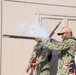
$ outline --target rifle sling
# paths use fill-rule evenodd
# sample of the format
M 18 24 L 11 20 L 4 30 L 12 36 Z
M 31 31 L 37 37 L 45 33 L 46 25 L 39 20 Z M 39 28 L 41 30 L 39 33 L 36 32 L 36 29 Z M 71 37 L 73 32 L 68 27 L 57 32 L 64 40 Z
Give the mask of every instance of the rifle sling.
M 74 57 L 74 56 L 68 52 L 66 53 L 71 56 L 73 59 Z

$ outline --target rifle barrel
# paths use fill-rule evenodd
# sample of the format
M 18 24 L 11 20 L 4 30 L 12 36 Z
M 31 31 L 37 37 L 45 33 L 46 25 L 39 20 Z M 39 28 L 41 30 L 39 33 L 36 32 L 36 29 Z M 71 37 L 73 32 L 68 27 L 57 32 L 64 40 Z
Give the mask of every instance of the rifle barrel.
M 61 22 L 61 20 L 54 29 L 49 36 L 51 38 L 53 35 L 55 31 L 59 26 Z
M 33 41 L 36 37 L 24 36 L 13 35 L 9 35 L 5 34 L 2 36 L 12 38 L 23 39 L 33 39 Z

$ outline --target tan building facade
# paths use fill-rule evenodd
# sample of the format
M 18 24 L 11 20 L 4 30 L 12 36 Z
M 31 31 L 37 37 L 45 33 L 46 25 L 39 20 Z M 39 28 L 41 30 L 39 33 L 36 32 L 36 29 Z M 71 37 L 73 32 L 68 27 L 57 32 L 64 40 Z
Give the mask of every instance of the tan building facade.
M 0 69 L 1 73 L 0 75 L 29 75 L 29 73 L 27 73 L 26 74 L 25 69 L 28 64 L 29 59 L 31 55 L 33 48 L 33 46 L 37 43 L 33 40 L 21 39 L 17 39 L 4 37 L 1 35 L 5 34 L 14 35 L 18 35 L 23 36 L 23 35 L 19 29 L 20 27 L 23 23 L 29 26 L 31 26 L 36 23 L 40 23 L 41 26 L 45 28 L 48 33 L 50 34 L 57 24 L 61 21 L 61 23 L 59 27 L 56 31 L 54 35 L 53 34 L 53 38 L 60 40 L 61 40 L 61 37 L 59 37 L 55 34 L 60 31 L 61 27 L 69 25 L 67 26 L 70 26 L 73 30 L 75 38 L 76 36 L 76 0 L 62 0 L 64 1 L 60 0 L 0 0 Z M 56 66 L 56 63 L 55 63 L 57 59 L 56 56 L 58 55 L 55 53 L 53 54 L 53 58 L 51 64 L 52 65 L 54 66 L 51 66 L 51 74 L 54 75 L 55 71 L 54 70 Z

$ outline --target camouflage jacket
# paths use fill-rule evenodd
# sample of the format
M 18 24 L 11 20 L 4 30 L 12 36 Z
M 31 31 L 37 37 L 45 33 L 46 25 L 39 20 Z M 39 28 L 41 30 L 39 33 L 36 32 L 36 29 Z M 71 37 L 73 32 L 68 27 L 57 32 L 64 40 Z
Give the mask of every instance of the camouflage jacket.
M 34 55 L 35 57 L 37 53 L 38 55 L 36 61 L 37 63 L 38 61 L 38 65 L 36 65 L 34 70 L 32 70 L 30 75 L 50 75 L 50 65 L 49 67 L 50 63 L 48 58 L 49 54 L 50 56 L 51 50 L 47 49 L 49 48 L 43 47 L 42 42 L 39 43 L 37 43 L 34 47 L 34 49 L 32 53 L 31 58 L 29 62 L 29 65 L 27 66 L 30 66 L 31 61 L 34 57 Z
M 74 54 L 76 50 L 76 40 L 73 38 L 68 38 L 70 39 L 66 39 L 61 42 L 49 42 L 45 41 L 41 42 L 44 44 L 42 45 L 50 49 L 51 50 L 56 50 L 60 51 L 62 57 L 66 55 L 67 54 L 68 56 L 68 54 L 72 56 L 74 56 Z
M 76 40 L 73 38 L 68 38 L 70 39 L 66 39 L 61 42 L 49 42 L 43 41 L 42 44 L 43 42 L 43 46 L 45 46 L 45 47 L 50 49 L 51 50 L 55 50 L 59 51 L 59 55 L 58 64 L 57 71 L 57 75 L 62 75 L 60 74 L 64 75 L 68 75 L 69 73 L 69 71 L 71 67 L 69 65 L 69 69 L 65 69 L 65 65 L 69 62 L 70 62 L 73 57 L 75 56 L 76 46 Z

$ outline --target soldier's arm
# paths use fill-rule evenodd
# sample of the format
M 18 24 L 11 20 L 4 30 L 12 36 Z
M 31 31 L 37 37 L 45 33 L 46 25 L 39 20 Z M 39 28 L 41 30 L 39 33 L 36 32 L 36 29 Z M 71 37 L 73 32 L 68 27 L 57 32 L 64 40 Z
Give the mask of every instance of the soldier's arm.
M 66 49 L 70 48 L 70 43 L 72 42 L 65 40 L 67 41 L 59 42 L 49 42 L 45 41 L 41 42 L 44 44 L 42 45 L 50 49 L 51 50 L 60 50 L 58 51 L 63 50 L 68 50 Z
M 30 65 L 33 59 L 36 55 L 36 53 L 35 48 L 32 52 L 31 56 L 29 60 L 28 67 L 30 67 Z

